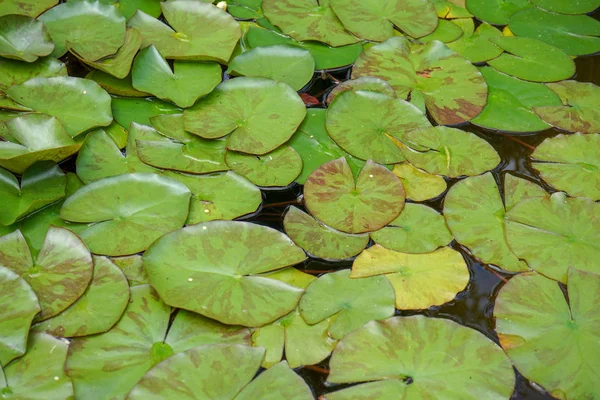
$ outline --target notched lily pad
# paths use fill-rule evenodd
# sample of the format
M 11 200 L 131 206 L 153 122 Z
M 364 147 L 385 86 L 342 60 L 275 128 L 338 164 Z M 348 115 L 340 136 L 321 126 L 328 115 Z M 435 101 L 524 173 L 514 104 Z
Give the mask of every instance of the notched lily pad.
M 478 63 L 493 59 L 502 54 L 503 50 L 492 41 L 493 38 L 501 37 L 502 33 L 496 28 L 484 22 L 475 29 L 474 19 L 470 18 L 465 19 L 458 19 L 452 20 L 453 24 L 460 28 L 463 33 L 461 37 L 457 40 L 447 44 L 447 46 L 473 63 Z
M 293 182 L 298 176 L 302 170 L 302 159 L 299 153 L 291 146 L 284 145 L 268 153 L 259 156 L 228 151 L 225 158 L 228 166 L 235 172 L 243 176 L 258 186 L 267 187 L 281 187 L 286 186 Z
M 407 199 L 410 199 L 414 201 L 422 201 L 438 197 L 447 190 L 447 186 L 446 182 L 442 176 L 432 174 L 414 167 L 409 162 L 405 162 L 394 165 L 393 173 L 400 178 L 405 190 Z
M 54 49 L 54 45 L 47 29 L 42 22 L 30 17 L 19 15 L 5 15 L 0 17 L 0 37 L 2 37 L 2 41 L 0 41 L 0 56 L 11 59 L 33 62 L 42 57 L 49 55 Z

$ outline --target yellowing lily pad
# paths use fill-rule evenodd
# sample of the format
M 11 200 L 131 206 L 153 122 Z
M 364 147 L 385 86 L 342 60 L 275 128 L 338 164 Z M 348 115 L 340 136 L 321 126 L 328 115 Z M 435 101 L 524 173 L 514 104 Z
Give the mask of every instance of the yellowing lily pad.
M 440 195 L 446 191 L 447 185 L 443 177 L 429 173 L 414 167 L 409 162 L 405 162 L 394 165 L 393 173 L 401 179 L 406 193 L 406 198 L 415 201 L 422 201 L 438 197 Z
M 298 152 L 291 146 L 284 145 L 270 152 L 260 156 L 246 154 L 228 151 L 226 155 L 226 161 L 228 166 L 235 172 L 243 176 L 256 185 L 264 187 L 279 187 L 286 186 L 293 182 L 298 176 L 302 170 L 302 159 Z

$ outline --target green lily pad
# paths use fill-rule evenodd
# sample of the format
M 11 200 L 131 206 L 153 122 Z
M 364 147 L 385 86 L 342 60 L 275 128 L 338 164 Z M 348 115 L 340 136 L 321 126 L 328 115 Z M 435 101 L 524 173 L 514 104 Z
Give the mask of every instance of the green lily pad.
M 566 3 L 560 0 L 531 0 L 532 3 L 540 8 L 557 13 L 566 14 L 583 14 L 591 12 L 597 9 L 600 5 L 597 0 L 580 0 L 576 2 L 570 2 Z
M 497 166 L 501 159 L 492 146 L 484 140 L 471 133 L 452 128 L 438 126 L 430 128 L 416 130 L 406 133 L 403 138 L 403 144 L 400 148 L 402 153 L 412 165 L 432 174 L 454 177 L 469 175 L 478 175 Z M 478 154 L 475 159 L 472 154 Z
M 234 0 L 227 2 L 227 11 L 236 18 L 241 19 L 258 19 L 264 17 L 261 6 L 262 4 L 262 0 Z
M 537 107 L 557 107 L 561 105 L 559 97 L 547 86 L 537 83 L 523 81 L 502 73 L 491 67 L 481 67 L 480 70 L 486 80 L 489 90 L 487 103 L 482 112 L 470 122 L 489 129 L 495 129 L 507 132 L 536 132 L 552 127 L 535 114 L 533 109 Z
M 66 228 L 50 227 L 40 251 L 36 258 L 32 258 L 31 252 L 25 239 L 19 230 L 0 238 L 0 264 L 16 273 L 29 284 L 37 296 L 41 310 L 35 320 L 39 321 L 44 320 L 60 313 L 76 301 L 85 291 L 92 278 L 93 263 L 91 254 L 79 237 Z
M 399 216 L 384 228 L 374 232 L 370 235 L 374 242 L 388 249 L 396 251 L 414 254 L 417 253 L 428 253 L 440 247 L 448 245 L 452 241 L 453 237 L 446 225 L 444 217 L 433 209 L 424 205 L 411 203 L 407 203 Z
M 478 19 L 494 25 L 507 25 L 511 16 L 521 10 L 532 7 L 532 4 L 527 0 L 466 0 L 465 3 L 468 10 Z
M 72 382 L 66 375 L 63 369 L 69 345 L 63 341 L 46 334 L 40 333 L 30 335 L 26 354 L 5 367 L 4 372 L 6 382 L 0 382 L 0 394 L 7 399 L 32 399 L 61 400 L 74 398 L 74 394 Z
M 525 179 L 509 173 L 504 176 L 504 206 L 506 211 L 510 211 L 513 207 L 521 201 L 529 198 L 538 197 L 545 197 L 549 196 L 547 192 L 535 183 Z
M 466 0 L 432 0 L 439 18 L 453 19 L 456 18 L 469 18 L 473 16 L 466 8 Z
M 54 202 L 64 197 L 65 193 L 66 180 L 65 175 L 57 165 L 51 162 L 39 162 L 26 170 L 23 175 L 20 184 L 16 178 L 9 172 L 0 168 L 0 196 L 2 199 L 2 208 L 0 212 L 0 225 L 9 225 L 29 214 Z
M 7 15 L 11 14 L 24 15 L 32 17 L 36 17 L 43 12 L 59 3 L 59 0 L 14 0 L 16 1 L 5 2 L 0 9 L 0 15 Z
M 591 83 L 585 83 L 573 81 L 564 81 L 562 82 L 550 83 L 546 85 L 556 93 L 560 98 L 562 105 L 550 106 L 539 106 L 533 108 L 534 112 L 546 122 L 554 126 L 571 132 L 594 133 L 600 132 L 600 103 L 599 99 L 600 91 L 599 87 Z
M 257 274 L 271 271 L 299 263 L 305 259 L 305 253 L 283 234 L 270 228 L 243 222 L 215 221 L 184 228 L 166 235 L 156 241 L 144 255 L 144 264 L 152 284 L 168 304 L 195 312 L 228 324 L 237 324 L 247 326 L 262 326 L 288 313 L 295 308 L 303 291 L 295 287 Z
M 151 243 L 164 234 L 182 227 L 187 218 L 191 192 L 186 186 L 172 179 L 149 173 L 133 173 L 101 179 L 81 188 L 66 200 L 61 209 L 60 216 L 67 221 L 82 223 L 91 223 L 90 227 L 82 231 L 80 235 L 93 253 L 114 256 L 133 254 L 147 249 Z
M 2 333 L 0 340 L 0 367 L 5 366 L 16 357 L 20 357 L 25 353 L 29 329 L 34 316 L 40 311 L 40 307 L 36 295 L 26 281 L 9 269 L 0 266 L 0 304 L 3 306 L 0 309 L 0 329 Z M 0 377 L 3 373 L 0 369 Z
M 488 61 L 488 64 L 500 71 L 524 80 L 539 82 L 550 82 L 563 80 L 572 77 L 575 73 L 575 64 L 571 57 L 558 48 L 539 40 L 526 37 L 502 37 L 491 38 L 491 41 L 506 51 L 495 59 Z
M 402 153 L 395 143 L 394 139 L 401 140 L 407 131 L 431 126 L 426 116 L 414 106 L 408 102 L 370 91 L 348 91 L 338 94 L 328 110 L 326 124 L 328 134 L 338 145 L 354 156 L 364 160 L 371 159 L 377 162 L 385 164 L 397 163 L 404 160 Z
M 152 44 L 166 59 L 195 60 L 227 62 L 241 36 L 241 30 L 239 25 L 232 16 L 212 4 L 200 1 L 189 1 L 179 0 L 160 3 L 163 15 L 169 25 L 166 24 L 139 10 L 128 20 L 128 26 L 136 28 L 142 33 L 143 40 L 141 47 L 144 48 Z
M 332 91 L 327 95 L 326 102 L 328 105 L 332 103 L 336 96 L 345 91 L 370 91 L 380 93 L 390 97 L 396 97 L 396 94 L 393 88 L 384 80 L 374 77 L 365 76 L 357 79 L 348 80 L 340 83 L 334 87 Z
M 535 7 L 531 7 L 515 14 L 510 18 L 509 25 L 510 30 L 516 35 L 537 39 L 557 47 L 569 55 L 573 56 L 591 54 L 600 51 L 600 22 L 586 15 L 566 15 L 547 12 Z
M 400 178 L 406 193 L 406 198 L 415 201 L 423 201 L 437 197 L 446 191 L 447 185 L 443 177 L 426 172 L 414 167 L 410 163 L 405 162 L 394 165 L 393 173 Z
M 600 366 L 598 362 L 600 354 L 597 344 L 600 325 L 595 311 L 599 302 L 600 276 L 570 268 L 568 274 L 567 296 L 555 282 L 538 274 L 522 274 L 513 278 L 501 288 L 494 307 L 494 315 L 500 343 L 515 366 L 525 377 L 544 387 L 553 397 L 565 399 L 580 399 L 597 397 L 600 393 L 593 380 Z
M 74 137 L 89 129 L 99 126 L 107 126 L 112 122 L 111 103 L 111 98 L 101 87 L 94 82 L 85 79 L 72 77 L 56 77 L 48 78 L 38 77 L 21 84 L 10 87 L 6 92 L 10 97 L 21 104 L 37 111 L 54 116 L 61 122 L 68 133 Z
M 228 166 L 235 172 L 243 176 L 256 185 L 264 187 L 279 187 L 286 186 L 293 182 L 298 176 L 302 170 L 302 159 L 299 153 L 291 146 L 284 145 L 270 152 L 260 156 L 246 154 L 228 151 L 226 154 L 226 161 Z
M 341 339 L 350 332 L 362 326 L 369 321 L 391 317 L 394 313 L 394 291 L 388 280 L 384 277 L 379 276 L 357 279 L 350 279 L 350 270 L 343 270 L 323 275 L 309 285 L 299 304 L 300 313 L 306 322 L 312 325 L 333 317 L 327 334 L 335 339 Z
M 77 395 L 89 400 L 112 399 L 125 399 L 129 392 L 149 369 L 170 356 L 198 346 L 217 343 L 248 343 L 249 334 L 247 330 L 222 325 L 194 314 L 180 310 L 169 329 L 170 308 L 164 304 L 149 285 L 131 287 L 131 299 L 120 321 L 107 333 L 72 340 L 65 369 L 72 379 Z
M 192 107 L 184 111 L 184 124 L 185 130 L 208 139 L 219 138 L 230 134 L 227 145 L 229 149 L 252 154 L 264 154 L 274 150 L 290 138 L 302 121 L 306 114 L 306 110 L 303 102 L 294 90 L 284 83 L 278 82 L 263 78 L 240 77 L 223 82 L 211 93 L 199 101 Z
M 251 382 L 260 366 L 264 353 L 264 349 L 238 345 L 213 345 L 198 347 L 171 357 L 151 370 L 141 379 L 128 396 L 129 400 L 154 400 L 163 399 L 174 400 L 182 396 L 180 382 L 186 382 L 186 388 L 189 392 L 188 398 L 192 400 L 201 400 L 210 396 L 228 400 L 277 399 L 283 398 L 293 400 L 310 400 L 314 399 L 311 391 L 305 382 L 288 367 L 287 363 L 283 362 L 264 372 Z
M 312 78 L 315 67 L 315 62 L 311 54 L 306 50 L 296 46 L 286 45 L 273 45 L 251 49 L 237 56 L 230 63 L 227 72 L 228 74 L 268 78 L 286 83 L 295 90 L 299 90 L 305 86 Z
M 330 0 L 331 5 L 346 29 L 356 36 L 366 40 L 383 41 L 393 36 L 394 27 L 398 27 L 401 31 L 415 38 L 423 37 L 434 31 L 437 26 L 437 14 L 432 3 L 426 0 L 405 0 L 401 1 L 395 0 Z
M 461 28 L 455 24 L 445 19 L 439 18 L 437 28 L 430 34 L 420 38 L 419 39 L 420 42 L 425 43 L 435 40 L 438 40 L 444 43 L 447 43 L 455 41 L 460 38 L 463 34 L 463 32 Z
M 115 7 L 127 18 L 130 18 L 138 9 L 157 18 L 161 15 L 161 9 L 160 4 L 161 0 L 98 0 L 102 3 L 113 5 Z M 87 0 L 67 0 L 70 1 L 89 1 Z
M 47 29 L 42 22 L 30 17 L 21 15 L 5 15 L 0 17 L 0 35 L 3 39 L 0 43 L 0 56 L 11 59 L 33 62 L 42 57 L 49 55 L 54 49 L 54 45 Z
M 526 261 L 530 268 L 548 277 L 566 283 L 568 267 L 596 273 L 600 271 L 597 261 L 600 256 L 600 204 L 586 198 L 567 198 L 564 193 L 558 192 L 549 197 L 532 198 L 517 203 L 506 215 L 506 237 L 510 248 L 517 257 Z
M 56 57 L 62 57 L 67 51 L 67 47 L 71 48 L 83 58 L 90 61 L 97 61 L 104 57 L 115 54 L 124 43 L 126 31 L 125 18 L 116 8 L 111 5 L 100 2 L 80 1 L 75 2 L 72 1 L 58 5 L 43 14 L 37 19 L 45 24 L 55 45 L 52 55 Z
M 325 400 L 356 400 L 368 398 L 391 399 L 401 396 L 408 398 L 451 398 L 460 393 L 461 398 L 472 400 L 480 398 L 495 399 L 508 399 L 513 391 L 515 378 L 512 366 L 502 349 L 481 333 L 446 319 L 429 318 L 424 316 L 393 317 L 384 321 L 373 321 L 349 334 L 337 346 L 330 361 L 331 371 L 327 381 L 334 383 L 370 382 L 324 395 Z
M 129 301 L 129 287 L 128 282 L 122 271 L 106 257 L 98 257 L 93 257 L 94 265 L 93 277 L 87 290 L 79 299 L 68 308 L 57 315 L 38 324 L 33 327 L 33 332 L 45 332 L 57 337 L 74 337 L 85 336 L 105 332 L 114 326 L 121 317 Z
M 394 288 L 395 296 L 395 306 L 399 309 L 424 309 L 449 302 L 460 292 L 464 290 L 469 282 L 470 274 L 463 256 L 458 252 L 447 247 L 440 248 L 430 253 L 420 254 L 411 254 L 394 251 L 378 245 L 374 245 L 361 253 L 353 262 L 351 278 L 361 278 L 384 275 Z
M 411 102 L 423 110 L 425 106 L 433 118 L 441 125 L 462 123 L 475 117 L 482 111 L 487 99 L 487 86 L 481 73 L 467 60 L 437 40 L 426 44 L 410 43 L 405 37 L 393 37 L 385 42 L 373 46 L 363 52 L 354 65 L 352 72 L 353 79 L 365 76 L 374 76 L 387 81 L 395 90 L 399 98 L 405 99 L 410 96 Z
M 23 83 L 30 79 L 37 77 L 47 77 L 68 76 L 66 65 L 57 59 L 52 57 L 44 57 L 30 63 L 20 61 L 5 59 L 0 59 L 0 91 L 5 91 L 11 86 Z
M 589 197 L 594 200 L 600 200 L 600 134 L 576 134 L 572 135 L 561 135 L 544 140 L 536 149 L 532 155 L 534 162 L 533 167 L 539 171 L 542 178 L 556 188 L 567 192 L 573 196 Z
M 356 43 L 360 40 L 346 31 L 331 6 L 332 0 L 295 0 L 263 0 L 262 7 L 264 14 L 270 22 L 295 39 L 299 41 L 316 41 L 323 42 L 335 47 Z
M 338 260 L 347 259 L 354 256 L 364 249 L 368 243 L 370 237 L 366 234 L 354 235 L 338 231 L 322 223 L 295 207 L 291 207 L 287 212 L 283 221 L 286 234 L 299 246 L 312 255 L 323 259 L 334 260 Z
M 85 78 L 94 81 L 110 94 L 113 95 L 128 97 L 149 97 L 151 94 L 139 91 L 133 87 L 132 83 L 131 74 L 121 80 L 107 73 L 97 70 L 92 70 L 87 74 Z M 120 100 L 125 100 L 125 101 L 113 106 L 113 112 L 116 121 L 117 118 L 117 113 L 123 111 L 133 99 L 127 99 L 113 98 L 113 102 Z M 161 101 L 151 97 L 150 101 L 157 102 Z
M 451 22 L 461 30 L 462 36 L 456 41 L 447 44 L 448 47 L 473 63 L 478 63 L 493 59 L 501 55 L 504 50 L 491 40 L 502 36 L 501 31 L 489 24 L 483 23 L 475 29 L 474 19 L 470 18 L 464 19 L 456 19 Z
M 112 111 L 114 115 L 114 119 L 127 130 L 132 122 L 143 125 L 151 125 L 150 121 L 150 117 L 163 114 L 178 114 L 182 112 L 182 109 L 170 103 L 154 98 L 146 98 L 142 99 L 136 98 L 118 98 L 114 97 L 112 100 Z
M 143 266 L 142 256 L 138 254 L 135 255 L 119 257 L 112 257 L 110 260 L 121 269 L 123 273 L 127 279 L 130 287 L 137 286 L 147 284 L 149 283 L 147 275 L 145 270 Z
M 304 186 L 305 203 L 308 210 L 312 215 L 331 227 L 340 231 L 350 233 L 361 233 L 373 231 L 381 228 L 396 218 L 400 213 L 404 206 L 405 193 L 401 182 L 393 173 L 383 166 L 367 161 L 356 180 L 345 158 L 341 158 L 322 165 L 310 175 Z

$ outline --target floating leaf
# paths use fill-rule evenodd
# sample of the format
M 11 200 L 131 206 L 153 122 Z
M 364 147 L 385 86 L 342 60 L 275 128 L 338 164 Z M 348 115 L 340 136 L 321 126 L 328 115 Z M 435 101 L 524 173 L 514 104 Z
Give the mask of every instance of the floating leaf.
M 115 257 L 111 258 L 110 260 L 121 269 L 123 273 L 126 277 L 131 287 L 136 286 L 147 284 L 149 283 L 147 275 L 142 262 L 142 255 L 131 255 L 133 256 Z
M 391 172 L 383 166 L 367 161 L 356 180 L 345 158 L 341 158 L 322 165 L 310 175 L 304 186 L 305 205 L 311 214 L 334 229 L 349 233 L 361 233 L 377 230 L 389 223 L 398 216 L 404 205 L 405 194 L 401 181 Z
M 420 42 L 425 43 L 429 42 L 433 40 L 438 40 L 444 43 L 447 43 L 455 41 L 460 38 L 463 34 L 462 29 L 455 24 L 451 22 L 444 19 L 438 19 L 438 24 L 436 29 L 430 34 L 420 38 L 419 39 Z
M 597 9 L 600 5 L 597 0 L 580 0 L 576 2 L 570 2 L 566 3 L 560 0 L 531 0 L 531 4 L 532 3 L 540 8 L 557 13 L 566 14 L 582 14 L 589 13 Z
M 396 97 L 396 94 L 393 88 L 384 80 L 374 77 L 365 76 L 357 79 L 348 80 L 340 83 L 334 87 L 332 91 L 328 95 L 326 99 L 327 104 L 332 103 L 335 97 L 341 93 L 348 90 L 355 91 L 370 91 L 380 93 L 392 97 Z
M 30 17 L 21 15 L 5 15 L 0 17 L 0 35 L 3 39 L 0 43 L 0 56 L 11 59 L 33 62 L 42 57 L 49 55 L 54 49 L 54 45 L 47 29 L 42 22 Z
M 532 7 L 532 4 L 527 0 L 465 0 L 466 8 L 478 19 L 494 25 L 507 25 L 511 16 L 521 10 Z
M 499 56 L 503 51 L 501 47 L 497 47 L 491 39 L 501 37 L 502 33 L 496 28 L 484 22 L 475 29 L 475 25 L 472 18 L 456 19 L 451 22 L 460 28 L 463 33 L 459 40 L 447 44 L 448 47 L 473 63 L 478 63 L 493 59 Z
M 0 15 L 6 15 L 13 14 L 24 15 L 32 17 L 36 17 L 43 12 L 48 9 L 58 4 L 59 0 L 13 0 L 15 1 L 5 2 L 0 9 Z
M 114 119 L 123 127 L 127 130 L 132 122 L 143 125 L 151 125 L 149 118 L 153 116 L 165 114 L 178 114 L 182 112 L 181 108 L 177 107 L 170 103 L 154 98 L 146 98 L 142 99 L 134 98 L 112 98 L 112 110 L 114 114 Z
M 242 77 L 223 82 L 211 93 L 199 101 L 192 107 L 184 111 L 184 122 L 185 130 L 208 139 L 218 138 L 230 134 L 228 141 L 228 149 L 253 154 L 264 154 L 275 149 L 288 140 L 300 124 L 307 113 L 304 104 L 298 95 L 286 84 L 263 78 L 254 78 Z
M 346 336 L 335 349 L 330 363 L 331 369 L 328 381 L 334 383 L 370 382 L 324 395 L 325 400 L 355 400 L 368 398 L 389 399 L 404 396 L 408 398 L 452 398 L 459 392 L 462 399 L 508 399 L 513 391 L 515 378 L 512 366 L 501 348 L 479 332 L 446 319 L 429 318 L 424 316 L 393 317 L 384 321 L 373 321 Z
M 0 90 L 4 91 L 11 86 L 23 83 L 30 79 L 37 77 L 45 77 L 68 76 L 66 65 L 57 59 L 52 57 L 45 57 L 39 59 L 32 63 L 28 63 L 20 61 L 4 59 L 0 59 Z
M 394 174 L 399 177 L 403 184 L 406 194 L 406 198 L 416 201 L 422 201 L 438 197 L 439 196 L 446 191 L 447 185 L 443 177 L 428 173 L 412 166 L 410 163 L 404 162 L 395 165 L 393 171 Z
M 600 239 L 600 204 L 586 198 L 567 198 L 564 193 L 558 192 L 549 197 L 533 198 L 522 201 L 514 206 L 506 215 L 506 238 L 511 249 L 517 257 L 526 261 L 530 268 L 548 277 L 562 282 L 566 282 L 569 267 L 591 272 L 599 272 L 597 260 L 600 255 L 600 248 L 598 244 Z
M 302 159 L 298 152 L 292 147 L 287 145 L 260 156 L 238 153 L 229 151 L 226 155 L 226 161 L 228 166 L 237 173 L 243 176 L 256 185 L 266 187 L 278 187 L 286 186 L 293 182 L 302 170 Z
M 264 18 L 262 11 L 261 4 L 262 6 L 262 0 L 233 0 L 227 3 L 227 11 L 236 18 L 241 19 L 257 19 Z
M 445 18 L 450 19 L 457 18 L 468 18 L 473 16 L 466 8 L 466 0 L 432 0 L 437 12 L 439 18 Z
M 599 349 L 595 344 L 598 340 L 599 324 L 596 311 L 599 302 L 600 276 L 570 268 L 568 274 L 567 293 L 563 294 L 556 282 L 534 273 L 522 274 L 515 277 L 502 287 L 495 303 L 494 312 L 499 341 L 514 364 L 525 377 L 543 386 L 553 397 L 565 399 L 580 399 L 597 397 L 600 393 L 593 380 L 598 371 Z
M 443 304 L 455 298 L 456 294 L 464 290 L 469 281 L 470 274 L 463 256 L 458 252 L 447 247 L 442 248 L 426 254 L 408 254 L 390 250 L 378 245 L 374 245 L 361 253 L 353 262 L 351 278 L 362 278 L 383 275 L 389 280 L 395 290 L 395 304 L 397 309 L 424 309 L 437 305 Z
M 107 73 L 97 70 L 92 70 L 87 74 L 85 78 L 94 81 L 110 94 L 115 95 L 129 97 L 146 97 L 151 96 L 147 93 L 138 91 L 133 86 L 131 80 L 131 75 L 129 75 L 125 78 L 119 79 Z M 117 120 L 117 113 L 123 110 L 129 103 L 136 99 L 129 99 L 113 98 L 113 103 L 119 100 L 124 100 L 123 102 L 119 102 L 116 106 L 113 104 L 113 111 L 115 116 L 115 120 Z M 160 102 L 160 100 L 153 98 L 144 100 L 147 100 L 156 102 Z M 172 107 L 175 108 L 174 104 Z
M 161 13 L 160 0 L 99 0 L 100 2 L 108 4 L 113 5 L 127 18 L 130 18 L 138 9 L 142 11 L 155 17 L 159 17 Z M 68 0 L 71 1 L 89 1 L 87 0 Z

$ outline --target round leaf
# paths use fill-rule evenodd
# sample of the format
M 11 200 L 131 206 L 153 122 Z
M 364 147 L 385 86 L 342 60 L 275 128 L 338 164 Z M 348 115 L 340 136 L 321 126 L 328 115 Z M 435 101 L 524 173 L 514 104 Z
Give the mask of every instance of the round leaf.
M 300 173 L 302 169 L 302 160 L 299 154 L 293 147 L 285 145 L 261 156 L 238 153 L 229 151 L 226 155 L 226 161 L 228 166 L 235 172 L 243 176 L 256 185 L 266 187 L 278 187 L 286 186 L 293 182 Z
M 429 42 L 433 40 L 438 40 L 444 43 L 447 43 L 455 41 L 460 38 L 463 34 L 463 32 L 460 27 L 449 21 L 444 19 L 438 19 L 438 24 L 436 29 L 430 34 L 426 36 L 420 38 L 419 41 L 425 43 Z
M 326 99 L 327 105 L 331 104 L 336 96 L 343 92 L 348 90 L 355 91 L 370 91 L 380 93 L 392 97 L 396 97 L 396 94 L 393 88 L 384 80 L 374 77 L 365 76 L 357 79 L 348 80 L 337 84 L 329 94 Z
M 425 172 L 412 166 L 410 163 L 404 162 L 395 165 L 393 171 L 394 174 L 399 177 L 404 187 L 406 193 L 406 197 L 414 201 L 422 201 L 438 197 L 447 190 L 447 184 L 443 177 Z
M 475 31 L 475 23 L 471 17 L 464 19 L 456 19 L 451 22 L 455 25 L 458 26 L 463 33 L 460 39 L 447 44 L 447 46 L 473 63 L 477 63 L 482 62 L 496 58 L 503 52 L 502 48 L 498 47 L 491 40 L 494 38 L 501 37 L 502 33 L 496 28 L 486 23 L 479 25 Z
M 497 25 L 507 25 L 511 16 L 521 10 L 532 7 L 531 3 L 527 0 L 465 0 L 466 7 L 475 17 L 490 24 Z
M 0 36 L 2 39 L 0 42 L 0 56 L 11 59 L 20 60 L 28 62 L 34 62 L 40 57 L 48 55 L 54 50 L 54 45 L 46 28 L 43 23 L 33 18 L 21 15 L 6 15 L 0 17 Z

